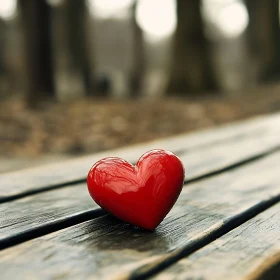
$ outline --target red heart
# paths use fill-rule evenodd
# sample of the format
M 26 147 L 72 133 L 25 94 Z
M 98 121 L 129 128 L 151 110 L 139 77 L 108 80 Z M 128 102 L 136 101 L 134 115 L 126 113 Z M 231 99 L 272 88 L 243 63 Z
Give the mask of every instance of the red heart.
M 148 230 L 152 230 L 156 228 L 172 208 L 178 197 L 182 189 L 184 178 L 184 168 L 179 158 L 170 152 L 162 150 L 153 150 L 146 153 L 140 158 L 135 166 L 122 159 L 111 157 L 100 160 L 90 169 L 87 179 L 88 189 L 91 196 L 103 209 L 111 213 L 122 220 Z

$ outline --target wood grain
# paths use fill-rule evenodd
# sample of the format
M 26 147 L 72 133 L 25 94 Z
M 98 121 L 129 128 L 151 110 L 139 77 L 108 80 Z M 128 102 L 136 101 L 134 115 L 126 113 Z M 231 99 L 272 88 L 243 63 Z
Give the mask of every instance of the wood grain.
M 121 157 L 131 162 L 135 162 L 144 152 L 153 148 L 162 148 L 176 152 L 182 155 L 185 159 L 188 178 L 200 177 L 203 174 L 216 172 L 221 168 L 228 167 L 227 165 L 235 165 L 245 160 L 270 152 L 279 148 L 280 120 L 280 115 L 275 115 L 268 117 L 263 117 L 252 120 L 223 127 L 193 134 L 189 134 L 126 148 L 106 152 L 84 157 L 76 160 L 70 160 L 56 164 L 46 166 L 17 172 L 12 172 L 0 175 L 0 202 L 4 202 L 43 191 L 77 184 L 85 181 L 86 176 L 89 169 L 97 160 L 107 156 L 116 156 Z M 214 162 L 216 165 L 212 166 Z
M 97 214 L 95 210 L 99 209 L 97 205 L 93 203 L 88 194 L 86 184 L 82 183 L 28 196 L 6 203 L 0 204 L 0 249 L 62 228 L 68 220 L 68 226 L 85 220 L 85 218 L 89 219 Z M 194 153 L 186 154 L 181 157 L 185 167 L 187 178 L 187 183 L 198 181 L 201 177 L 204 178 L 217 173 L 217 172 L 240 167 L 245 163 L 249 164 L 257 158 L 268 156 L 270 152 L 274 152 L 274 145 L 279 141 L 274 137 L 264 139 L 260 147 L 260 138 L 251 139 L 244 138 L 241 142 L 235 141 L 228 143 L 221 143 L 217 146 L 213 146 L 209 147 L 205 150 L 198 150 Z M 84 211 L 92 211 L 86 215 Z
M 155 270 L 163 269 L 167 265 L 183 257 L 191 251 L 195 251 L 202 242 L 210 242 L 217 237 L 229 231 L 237 226 L 239 221 L 244 222 L 280 200 L 280 152 L 252 163 L 190 185 L 184 189 L 175 206 L 160 226 L 153 232 L 144 231 L 123 223 L 108 215 L 99 217 L 89 221 L 41 237 L 4 250 L 0 254 L 0 269 L 3 279 L 31 278 L 50 279 L 103 279 L 128 278 L 141 279 Z
M 262 278 L 266 273 L 267 277 L 280 260 L 280 202 L 278 204 L 255 217 L 229 233 L 218 239 L 189 257 L 185 258 L 158 275 L 155 279 L 158 280 L 174 279 L 178 280 L 185 279 L 197 279 L 214 280 L 225 279 L 229 280 L 242 279 L 250 280 L 265 279 L 269 278 Z M 269 279 L 280 279 L 280 271 L 278 268 L 278 276 L 274 273 L 275 278 Z M 277 252 L 279 255 L 277 258 Z
M 104 214 L 98 210 L 99 206 L 90 198 L 85 184 L 78 184 L 78 185 L 57 190 L 50 191 L 43 194 L 38 194 L 33 196 L 29 196 L 9 203 L 0 204 L 0 249 L 44 234 L 53 231 L 81 222 L 83 220 L 88 220 L 99 215 Z

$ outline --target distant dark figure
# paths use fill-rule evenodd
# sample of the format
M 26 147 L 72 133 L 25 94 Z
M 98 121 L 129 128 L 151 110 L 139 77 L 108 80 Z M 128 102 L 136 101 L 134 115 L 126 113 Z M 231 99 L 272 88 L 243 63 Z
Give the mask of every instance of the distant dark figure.
M 96 96 L 100 96 L 104 97 L 108 96 L 112 89 L 112 82 L 108 74 L 102 73 L 97 77 L 96 88 Z

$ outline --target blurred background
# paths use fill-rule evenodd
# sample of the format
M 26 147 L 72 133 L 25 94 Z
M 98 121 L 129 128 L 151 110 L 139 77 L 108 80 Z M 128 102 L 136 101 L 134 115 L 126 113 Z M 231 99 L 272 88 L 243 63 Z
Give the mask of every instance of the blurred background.
M 119 147 L 212 126 L 261 114 L 275 112 L 280 109 L 280 49 L 279 0 L 0 0 L 0 172 L 13 170 Z

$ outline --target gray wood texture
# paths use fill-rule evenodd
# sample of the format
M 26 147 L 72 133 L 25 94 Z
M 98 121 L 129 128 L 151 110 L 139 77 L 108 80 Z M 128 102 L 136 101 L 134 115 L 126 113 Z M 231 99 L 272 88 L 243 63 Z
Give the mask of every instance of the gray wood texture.
M 34 239 L 2 251 L 0 255 L 0 268 L 2 279 L 20 279 L 24 277 L 30 279 L 57 279 L 61 278 L 70 279 L 142 279 L 165 268 L 183 257 L 192 253 L 230 231 L 276 203 L 280 201 L 280 152 L 276 153 L 222 173 L 213 177 L 190 184 L 184 189 L 175 206 L 160 226 L 153 232 L 144 231 L 123 223 L 109 215 L 101 216 L 65 229 Z
M 276 272 L 275 268 L 278 263 L 280 264 L 280 202 L 278 204 L 258 215 L 244 224 L 218 239 L 189 257 L 181 260 L 177 263 L 155 277 L 156 280 L 164 280 L 168 279 L 173 280 L 192 279 L 223 280 L 248 279 L 256 280 L 266 275 L 264 279 L 280 279 L 280 270 L 278 267 L 278 278 Z M 273 274 L 275 278 L 271 278 Z
M 86 219 L 88 219 L 102 213 L 94 211 L 99 208 L 90 198 L 88 194 L 86 184 L 80 183 L 42 193 L 33 194 L 10 202 L 0 204 L 0 248 L 6 247 L 15 243 L 30 239 L 61 228 L 68 222 L 68 226 Z M 262 157 L 264 158 L 275 151 L 275 146 L 279 143 L 278 139 L 274 134 L 269 137 L 266 133 L 264 138 L 254 136 L 241 138 L 239 141 L 234 140 L 224 143 L 216 143 L 211 146 L 198 149 L 191 153 L 184 154 L 180 157 L 186 169 L 186 183 L 194 182 L 226 170 L 237 168 L 240 166 L 248 164 Z
M 141 155 L 148 150 L 155 148 L 162 148 L 173 151 L 182 156 L 186 163 L 187 179 L 193 179 L 209 173 L 216 173 L 220 169 L 224 170 L 232 165 L 236 165 L 279 149 L 280 121 L 280 115 L 275 115 L 267 117 L 262 117 L 252 120 L 202 132 L 170 138 L 149 143 L 97 154 L 91 156 L 87 156 L 76 160 L 70 160 L 56 164 L 46 166 L 33 169 L 7 173 L 0 176 L 0 202 L 4 202 L 47 190 L 73 185 L 84 182 L 88 171 L 92 164 L 103 157 L 110 156 L 119 156 L 131 162 L 136 162 Z
M 95 216 L 96 213 L 103 214 L 99 211 L 94 211 L 100 208 L 91 198 L 88 193 L 87 188 L 85 184 L 77 184 L 77 185 L 47 192 L 43 194 L 38 194 L 13 201 L 8 203 L 4 203 L 0 205 L 0 248 L 5 244 L 11 244 L 16 243 L 18 239 L 20 240 L 29 239 L 36 235 L 40 235 L 44 233 L 44 230 L 49 231 L 57 230 L 56 226 L 61 227 L 66 227 L 65 222 L 74 223 L 80 222 L 84 218 L 89 219 Z

